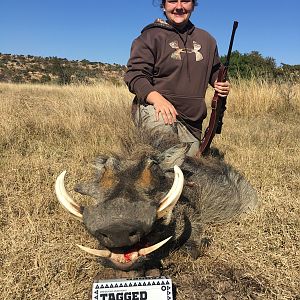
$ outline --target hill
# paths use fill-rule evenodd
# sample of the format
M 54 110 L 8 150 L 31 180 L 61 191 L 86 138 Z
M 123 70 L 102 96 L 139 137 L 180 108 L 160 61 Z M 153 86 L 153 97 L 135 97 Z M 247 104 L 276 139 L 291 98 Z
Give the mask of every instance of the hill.
M 0 82 L 17 83 L 51 83 L 64 85 L 73 83 L 78 84 L 89 84 L 99 82 L 108 81 L 118 85 L 123 84 L 123 77 L 126 70 L 126 66 L 117 64 L 111 64 L 99 62 L 92 62 L 86 59 L 80 60 L 67 60 L 66 58 L 50 57 L 45 57 L 26 55 L 4 54 L 0 53 Z M 255 77 L 276 81 L 295 82 L 300 82 L 300 65 L 291 65 L 283 64 L 276 66 L 275 60 L 270 57 L 263 57 L 259 52 L 255 51 L 243 54 L 235 50 L 231 56 L 229 72 L 229 79 L 243 78 L 248 79 Z M 220 61 L 225 62 L 226 57 L 222 56 Z
M 0 82 L 21 83 L 55 83 L 59 84 L 80 83 L 86 83 L 86 84 L 104 81 L 109 81 L 115 84 L 121 84 L 123 81 L 123 77 L 126 67 L 118 64 L 110 64 L 98 62 L 91 62 L 87 60 L 68 60 L 64 58 L 50 57 L 45 57 L 26 55 L 0 54 Z

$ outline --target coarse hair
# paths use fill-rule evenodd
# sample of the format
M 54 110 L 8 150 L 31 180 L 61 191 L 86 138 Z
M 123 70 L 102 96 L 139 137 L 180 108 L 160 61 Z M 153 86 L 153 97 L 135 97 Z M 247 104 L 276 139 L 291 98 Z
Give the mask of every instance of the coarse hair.
M 161 0 L 160 8 L 164 8 L 166 0 Z M 192 1 L 195 7 L 196 5 L 197 7 L 198 2 L 197 4 L 197 0 L 192 0 Z

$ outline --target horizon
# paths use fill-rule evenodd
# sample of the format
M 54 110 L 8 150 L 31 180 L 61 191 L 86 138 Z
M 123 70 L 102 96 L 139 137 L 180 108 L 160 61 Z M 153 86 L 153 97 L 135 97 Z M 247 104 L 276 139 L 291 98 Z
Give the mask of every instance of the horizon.
M 55 58 L 64 60 L 65 59 L 70 62 L 74 62 L 78 61 L 78 62 L 86 60 L 90 63 L 96 63 L 112 65 L 119 65 L 122 67 L 126 67 L 126 64 L 113 63 L 109 63 L 100 61 L 91 61 L 85 58 L 81 59 L 69 59 L 65 57 L 51 56 L 44 56 L 28 54 L 7 53 L 2 53 L 0 50 L 0 55 L 22 56 L 28 57 L 32 56 L 33 57 L 45 59 L 49 58 L 51 59 Z M 300 66 L 300 64 L 292 65 L 281 63 L 280 65 L 276 65 L 277 69 L 278 68 L 282 67 L 282 65 L 287 65 L 292 67 L 296 66 Z M 249 53 L 241 53 L 239 54 L 246 55 L 251 54 Z M 263 56 L 264 59 L 269 58 Z M 257 50 L 253 50 L 254 53 Z M 261 54 L 260 52 L 259 54 Z

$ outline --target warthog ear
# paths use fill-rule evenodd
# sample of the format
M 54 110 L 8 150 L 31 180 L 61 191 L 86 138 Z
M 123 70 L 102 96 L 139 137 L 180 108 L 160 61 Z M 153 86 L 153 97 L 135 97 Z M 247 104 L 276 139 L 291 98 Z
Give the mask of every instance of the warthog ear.
M 185 159 L 186 154 L 188 151 L 190 147 L 190 145 L 185 143 L 183 143 L 172 147 L 167 150 L 158 156 L 159 165 L 164 171 L 171 170 L 175 167 L 173 166 L 176 165 L 180 167 L 183 163 Z

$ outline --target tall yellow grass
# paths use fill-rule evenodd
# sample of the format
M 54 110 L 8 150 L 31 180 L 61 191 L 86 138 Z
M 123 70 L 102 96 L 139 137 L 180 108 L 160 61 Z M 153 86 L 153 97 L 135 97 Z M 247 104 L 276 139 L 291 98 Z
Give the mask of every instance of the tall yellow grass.
M 51 86 L 0 84 L 0 171 L 0 224 L 1 236 L 0 259 L 0 294 L 2 299 L 88 299 L 93 278 L 100 271 L 105 279 L 107 270 L 100 266 L 95 259 L 84 254 L 74 247 L 75 243 L 97 246 L 96 242 L 87 234 L 82 225 L 70 218 L 59 206 L 53 191 L 55 178 L 64 169 L 68 170 L 67 187 L 76 201 L 85 203 L 88 199 L 80 197 L 71 191 L 74 183 L 89 175 L 91 171 L 90 164 L 99 153 L 108 153 L 119 150 L 121 136 L 127 136 L 130 143 L 132 123 L 129 114 L 132 96 L 125 87 L 118 87 L 108 84 L 89 86 Z M 254 214 L 239 222 L 208 228 L 206 232 L 214 241 L 206 255 L 195 261 L 178 251 L 164 261 L 166 274 L 172 277 L 177 286 L 177 300 L 188 299 L 298 299 L 300 295 L 300 199 L 299 173 L 300 169 L 300 132 L 298 124 L 300 108 L 300 84 L 277 84 L 255 79 L 248 81 L 239 80 L 232 83 L 232 91 L 228 100 L 228 109 L 225 115 L 222 135 L 215 137 L 214 144 L 225 153 L 225 158 L 248 178 L 258 191 L 261 201 L 260 207 Z

